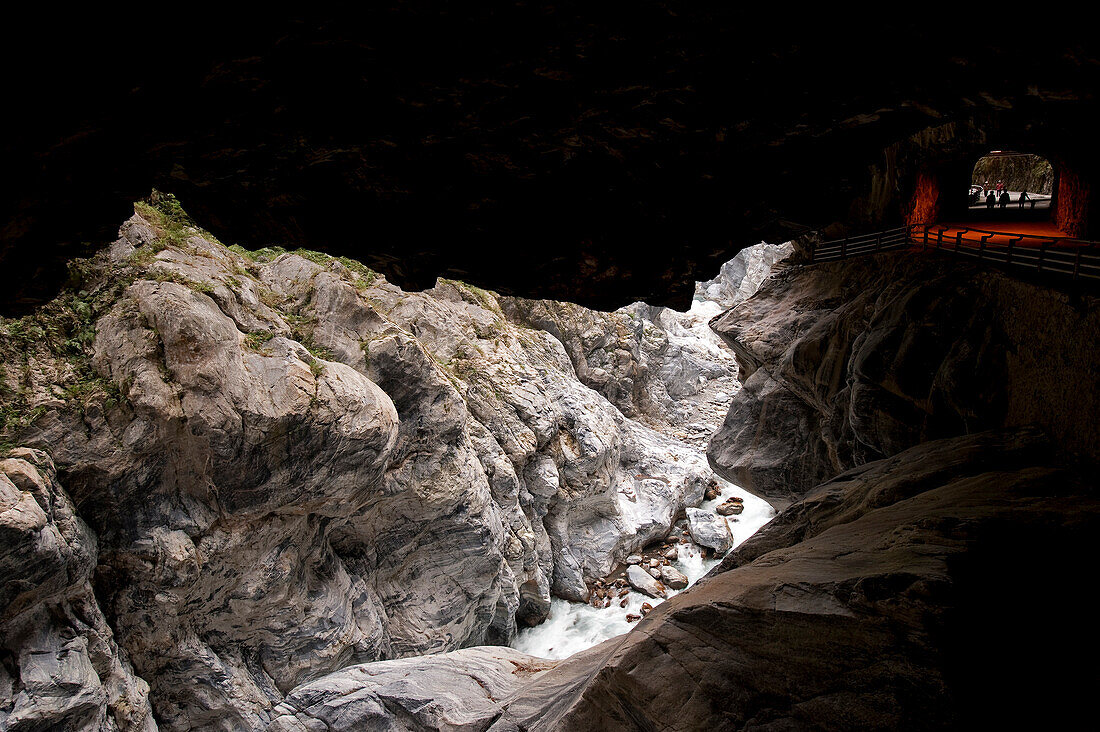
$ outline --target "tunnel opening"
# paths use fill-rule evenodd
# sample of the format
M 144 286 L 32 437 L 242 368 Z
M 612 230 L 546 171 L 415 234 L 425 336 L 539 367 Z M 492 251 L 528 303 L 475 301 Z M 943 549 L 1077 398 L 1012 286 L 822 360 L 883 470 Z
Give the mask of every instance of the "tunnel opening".
M 909 191 L 905 220 L 910 225 L 931 224 L 1052 239 L 1095 241 L 1100 237 L 1092 211 L 1097 205 L 1097 192 L 1092 184 L 1097 164 L 1095 154 L 1076 136 L 1041 140 L 1010 133 L 1000 147 L 990 149 L 988 139 L 995 136 L 986 131 L 976 130 L 975 140 L 919 151 L 904 189 Z
M 966 194 L 966 207 L 951 223 L 967 227 L 972 231 L 1005 232 L 1028 237 L 1061 238 L 1072 236 L 1060 227 L 1052 214 L 1056 209 L 1058 179 L 1055 167 L 1048 158 L 1033 152 L 995 149 L 977 158 L 970 171 L 969 187 Z
M 1055 177 L 1053 165 L 1043 156 L 1026 152 L 994 150 L 978 159 L 973 166 L 967 204 L 970 215 L 977 218 L 992 217 L 998 220 L 1013 221 L 1049 221 L 1055 192 Z

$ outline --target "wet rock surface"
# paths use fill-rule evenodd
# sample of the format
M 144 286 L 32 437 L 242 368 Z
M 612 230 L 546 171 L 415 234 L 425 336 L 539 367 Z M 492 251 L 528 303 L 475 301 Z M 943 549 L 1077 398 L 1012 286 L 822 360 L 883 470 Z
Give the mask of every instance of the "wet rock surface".
M 665 589 L 663 585 L 651 572 L 636 565 L 632 565 L 627 570 L 627 578 L 630 584 L 637 590 L 655 598 L 665 598 Z M 657 574 L 659 577 L 660 573 L 658 570 Z
M 1098 557 L 1092 535 L 1100 526 L 1100 505 L 1093 484 L 1053 461 L 1049 443 L 1034 431 L 989 433 L 930 442 L 846 473 L 814 489 L 729 556 L 707 579 L 651 611 L 636 631 L 572 657 L 518 693 L 492 730 L 768 728 L 921 728 L 1044 719 L 1071 724 L 1090 713 L 1085 689 L 1095 678 L 1055 659 L 1087 660 L 1100 648 L 1100 636 L 1084 610 L 1049 601 L 1078 570 L 1077 558 L 1089 567 Z M 1020 710 L 1012 680 L 1041 667 L 1049 673 L 1032 688 L 1052 704 L 1034 710 Z M 1044 632 L 1019 634 L 1022 619 Z M 1035 571 L 1025 590 L 1013 579 Z
M 732 545 L 732 539 L 728 527 L 722 518 L 712 513 L 695 508 L 687 508 L 688 528 L 692 539 L 695 543 L 713 550 L 721 554 L 725 553 Z

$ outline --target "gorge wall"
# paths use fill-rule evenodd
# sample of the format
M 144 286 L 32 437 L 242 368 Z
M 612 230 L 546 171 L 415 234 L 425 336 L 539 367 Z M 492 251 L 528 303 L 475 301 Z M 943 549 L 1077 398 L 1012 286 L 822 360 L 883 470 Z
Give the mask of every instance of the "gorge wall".
M 6 729 L 263 729 L 325 674 L 371 662 L 430 654 L 469 660 L 465 684 L 477 668 L 514 661 L 531 671 L 485 681 L 503 690 L 547 667 L 509 649 L 452 656 L 470 646 L 509 643 L 521 625 L 541 622 L 553 596 L 584 602 L 591 586 L 627 556 L 665 534 L 685 506 L 697 505 L 715 478 L 700 448 L 676 437 L 685 428 L 678 400 L 723 384 L 723 405 L 737 385 L 733 357 L 710 332 L 703 354 L 675 336 L 684 321 L 706 329 L 706 318 L 640 305 L 615 313 L 599 313 L 565 303 L 518 301 L 448 279 L 421 293 L 405 292 L 357 262 L 312 252 L 250 251 L 224 246 L 191 224 L 172 198 L 129 219 L 111 247 L 74 268 L 74 285 L 30 317 L 4 321 L 0 387 L 6 460 L 0 463 L 4 645 L 0 721 Z M 594 378 L 594 351 L 630 357 L 618 363 L 656 391 L 694 367 L 688 390 L 661 398 L 650 412 L 630 393 L 608 392 L 614 403 L 581 382 L 606 387 L 615 380 Z M 742 298 L 775 257 L 740 264 L 716 286 Z M 575 350 L 577 334 L 612 324 L 620 328 L 586 354 Z M 518 314 L 552 309 L 566 345 Z M 427 670 L 432 683 L 458 680 Z
M 931 257 L 900 254 L 786 269 L 767 281 L 755 297 L 715 319 L 714 326 L 733 347 L 747 378 L 709 452 L 716 470 L 790 505 L 696 586 L 656 608 L 633 632 L 565 660 L 503 701 L 491 730 L 644 729 L 913 729 L 1032 725 L 1076 726 L 1091 718 L 1091 692 L 1100 678 L 1087 664 L 1100 647 L 1100 636 L 1086 609 L 1065 595 L 1100 559 L 1094 538 L 1100 522 L 1096 476 L 1097 301 Z M 1041 704 L 1020 704 L 1021 683 Z
M 1093 332 L 1098 302 L 1091 296 L 1071 296 L 994 272 L 949 266 L 951 261 L 910 255 L 880 255 L 855 261 L 786 269 L 765 283 L 757 295 L 714 321 L 751 375 L 733 401 L 725 430 L 714 437 L 712 460 L 731 477 L 751 479 L 789 506 L 694 587 L 657 607 L 634 630 L 544 669 L 481 712 L 476 728 L 500 731 L 588 729 L 913 729 L 1032 725 L 1074 726 L 1091 717 L 1091 690 L 1100 679 L 1088 664 L 1100 645 L 1087 605 L 1066 598 L 1100 557 L 1094 538 L 1100 527 L 1093 429 L 1089 416 L 1069 417 L 1096 398 L 1096 340 L 1077 336 Z M 285 718 L 287 729 L 305 729 L 318 718 L 341 730 L 353 727 L 328 710 L 346 692 L 339 675 L 316 681 L 312 706 Z M 760 422 L 795 446 L 784 458 L 798 467 L 783 478 L 769 436 L 728 428 L 741 422 Z M 742 461 L 726 469 L 720 461 L 738 440 Z M 961 376 L 978 373 L 994 375 L 979 383 Z M 753 312 L 758 320 L 737 320 L 737 310 Z M 1042 703 L 1022 704 L 1024 690 Z M 767 388 L 750 387 L 767 373 Z
M 1069 724 L 1085 711 L 1097 674 L 1081 670 L 1100 647 L 1086 604 L 1063 599 L 1099 558 L 1100 503 L 1095 489 L 1098 301 L 930 255 L 895 253 L 809 266 L 774 264 L 784 250 L 763 245 L 698 290 L 701 299 L 685 314 L 638 304 L 606 314 L 563 303 L 503 297 L 448 279 L 423 292 L 406 292 L 359 263 L 313 252 L 227 248 L 189 224 L 168 199 L 127 221 L 113 246 L 75 268 L 75 286 L 31 316 L 3 323 L 4 460 L 0 464 L 3 593 L 0 717 L 7 728 L 352 730 L 360 728 L 513 730 L 852 727 L 904 729 L 999 723 Z M 697 585 L 654 608 L 632 632 L 557 662 L 496 646 L 547 615 L 551 596 L 580 600 L 628 554 L 665 535 L 683 507 L 697 504 L 713 470 L 787 508 Z M 704 459 L 687 417 L 719 400 L 730 408 Z M 1020 710 L 1021 678 L 1047 703 Z M 713 314 L 714 341 L 688 336 Z
M 711 442 L 708 455 L 716 469 L 744 487 L 781 502 L 796 498 L 806 489 L 846 469 L 899 452 L 924 441 L 1005 426 L 1040 425 L 1064 451 L 1094 460 L 1100 455 L 1100 435 L 1093 415 L 1098 407 L 1096 345 L 1100 322 L 1094 298 L 1037 286 L 991 270 L 940 258 L 899 253 L 783 271 L 767 282 L 756 296 L 711 322 L 736 353 L 745 389 L 736 395 L 724 425 Z

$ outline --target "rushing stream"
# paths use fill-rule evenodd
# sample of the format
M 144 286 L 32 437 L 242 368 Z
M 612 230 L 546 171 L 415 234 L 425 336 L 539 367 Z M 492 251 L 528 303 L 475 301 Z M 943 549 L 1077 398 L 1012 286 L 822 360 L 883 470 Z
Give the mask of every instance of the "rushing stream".
M 538 626 L 521 630 L 513 644 L 514 648 L 535 656 L 552 659 L 561 659 L 628 631 L 637 623 L 627 623 L 627 613 L 641 614 L 641 607 L 646 601 L 655 606 L 663 601 L 631 590 L 626 607 L 620 607 L 618 602 L 613 602 L 610 607 L 598 609 L 588 604 L 553 598 L 549 617 Z M 772 518 L 776 513 L 767 502 L 728 483 L 723 482 L 723 494 L 716 499 L 702 503 L 699 507 L 713 512 L 717 506 L 731 496 L 741 496 L 744 500 L 744 511 L 740 515 L 725 518 L 734 538 L 734 547 L 738 546 Z M 679 544 L 679 558 L 670 564 L 688 576 L 690 587 L 719 562 L 719 558 L 703 559 L 696 544 Z M 668 590 L 669 598 L 680 593 L 674 590 Z

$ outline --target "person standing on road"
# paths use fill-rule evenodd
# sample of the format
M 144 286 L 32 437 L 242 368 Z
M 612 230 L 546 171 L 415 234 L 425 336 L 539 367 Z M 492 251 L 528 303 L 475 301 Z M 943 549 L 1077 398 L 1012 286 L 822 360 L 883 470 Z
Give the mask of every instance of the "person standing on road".
M 1000 196 L 999 200 L 999 204 L 1002 209 L 1006 208 L 1008 203 L 1010 202 L 1010 195 L 1007 190 L 1002 190 Z
M 1023 190 L 1019 198 L 1019 208 L 1024 208 L 1025 201 L 1031 200 L 1026 190 Z
M 993 189 L 989 189 L 986 194 L 986 205 L 988 210 L 992 211 L 996 204 L 996 195 Z

